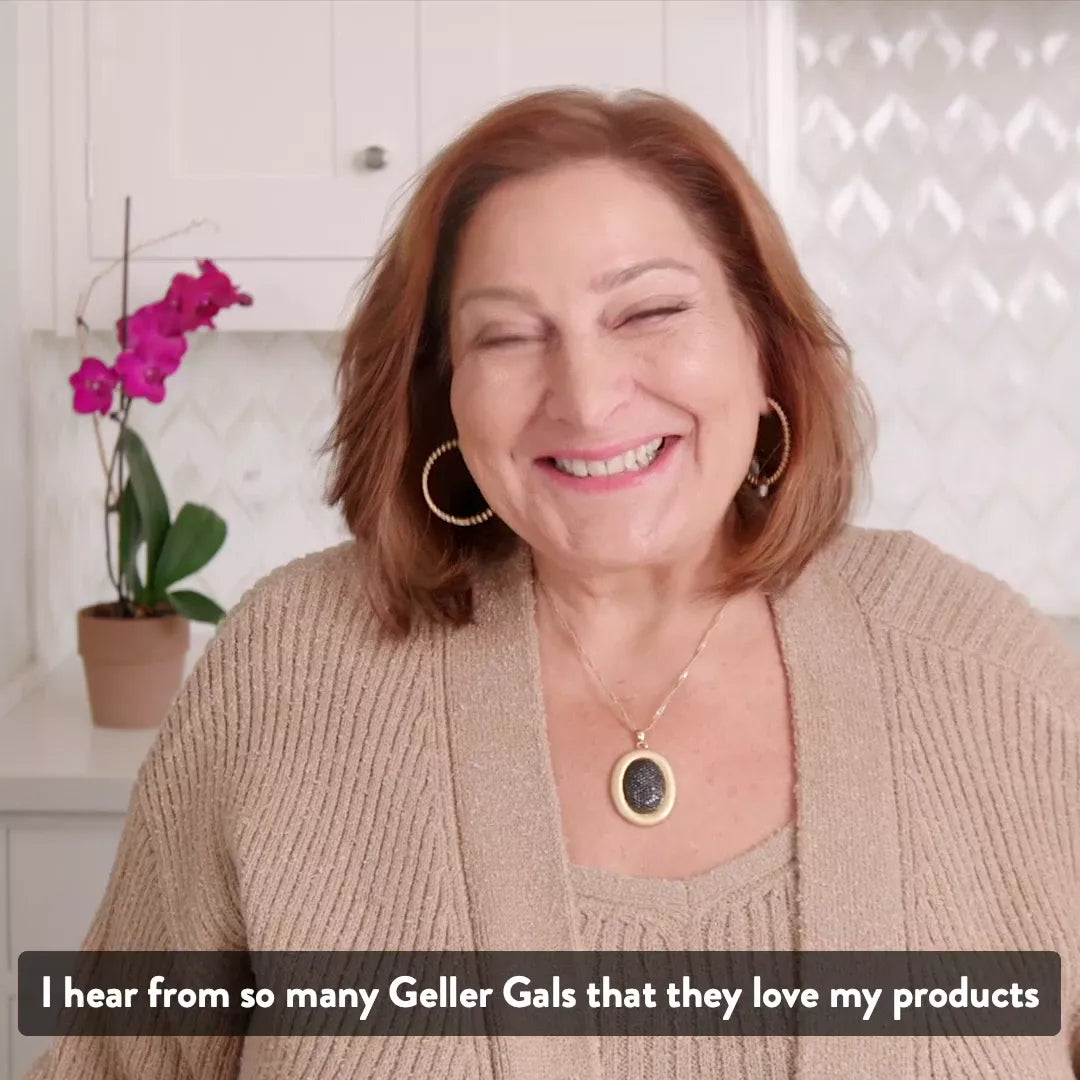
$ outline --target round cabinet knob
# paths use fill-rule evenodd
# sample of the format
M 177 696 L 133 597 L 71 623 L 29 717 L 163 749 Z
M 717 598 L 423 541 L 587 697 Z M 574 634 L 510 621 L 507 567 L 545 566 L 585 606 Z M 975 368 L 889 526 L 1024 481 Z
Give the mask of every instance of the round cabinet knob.
M 376 170 L 386 167 L 388 159 L 387 150 L 381 146 L 373 145 L 365 148 L 357 153 L 354 158 L 354 165 L 359 171 Z

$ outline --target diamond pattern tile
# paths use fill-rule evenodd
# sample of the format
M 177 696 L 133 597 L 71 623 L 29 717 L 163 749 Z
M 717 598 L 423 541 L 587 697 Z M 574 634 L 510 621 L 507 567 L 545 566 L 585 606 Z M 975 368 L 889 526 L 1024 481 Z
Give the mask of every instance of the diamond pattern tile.
M 866 317 L 880 338 L 887 342 L 893 351 L 900 352 L 933 315 L 932 300 L 920 275 L 916 273 L 899 252 L 889 249 L 869 264 L 870 274 L 862 289 Z
M 913 529 L 1006 580 L 1050 613 L 1080 614 L 1080 294 L 1080 4 L 1070 0 L 797 0 L 798 182 L 790 230 L 808 275 L 849 338 L 882 420 L 871 495 L 861 519 L 876 525 Z
M 1074 317 L 1074 303 L 1064 283 L 1050 270 L 1034 265 L 1018 280 L 1008 300 L 1008 311 L 1014 323 L 1034 352 L 1043 353 L 1052 348 L 1065 333 Z
M 874 154 L 918 154 L 926 144 L 929 134 L 925 123 L 911 105 L 897 94 L 887 97 L 864 125 L 863 134 L 864 142 Z M 833 109 L 838 121 L 842 119 L 842 114 Z
M 1005 580 L 1027 580 L 1038 572 L 1041 547 L 1038 522 L 1028 511 L 1027 506 L 1009 491 L 1000 491 L 982 516 L 983 527 L 973 541 L 972 558 L 977 564 L 994 567 Z
M 970 215 L 971 227 L 977 237 L 988 247 L 1013 247 L 1026 242 L 1036 224 L 1033 208 L 1020 189 L 1005 176 L 998 176 L 977 196 L 972 205 Z
M 826 211 L 825 219 L 829 231 L 846 249 L 858 253 L 862 258 L 868 255 L 889 229 L 892 215 L 890 209 L 880 194 L 861 177 L 857 177 L 840 189 Z
M 1080 182 L 1074 182 L 1065 185 L 1052 197 L 1047 201 L 1042 217 L 1042 226 L 1048 237 L 1060 246 L 1061 254 L 1075 266 L 1080 266 Z
M 977 413 L 993 426 L 999 438 L 1009 441 L 1033 413 L 1037 392 L 1048 373 L 1045 358 L 1034 355 L 1011 325 L 1002 325 L 979 348 L 977 378 L 968 378 L 966 408 Z
M 967 94 L 962 94 L 955 98 L 934 125 L 937 143 L 944 166 L 962 176 L 969 175 L 983 165 L 987 155 L 993 151 L 1000 135 L 999 128 L 993 117 L 980 101 Z
M 948 268 L 938 282 L 937 295 L 941 329 L 947 332 L 960 344 L 974 349 L 987 335 L 998 319 L 1002 306 L 1001 296 L 992 282 L 983 271 L 971 262 L 964 260 Z
M 1070 440 L 1054 421 L 1041 415 L 1030 417 L 1011 442 L 1008 466 L 1008 477 L 1012 490 L 1031 507 L 1031 513 L 1037 517 L 1048 507 L 1054 507 L 1068 499 L 1080 481 L 1080 446 L 1075 439 Z
M 963 380 L 961 354 L 951 342 L 943 338 L 935 327 L 921 332 L 899 359 L 896 395 L 908 416 L 917 417 L 921 438 L 935 443 L 941 440 L 959 410 L 966 406 L 966 388 Z
M 926 269 L 938 263 L 951 249 L 963 227 L 963 211 L 958 201 L 936 177 L 928 177 L 918 185 L 901 206 L 907 245 L 913 255 L 917 255 L 921 266 Z
M 823 98 L 808 104 L 804 114 L 803 133 L 801 146 L 803 166 L 820 182 L 828 181 L 846 153 L 850 150 L 856 138 L 856 131 L 850 120 L 836 108 L 831 99 Z

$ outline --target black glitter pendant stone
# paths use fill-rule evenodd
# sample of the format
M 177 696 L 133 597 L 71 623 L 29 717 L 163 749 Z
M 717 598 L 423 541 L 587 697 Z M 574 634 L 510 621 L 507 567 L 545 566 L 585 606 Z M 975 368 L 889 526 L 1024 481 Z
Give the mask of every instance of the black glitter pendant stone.
M 637 757 L 628 764 L 624 770 L 622 782 L 623 794 L 630 808 L 640 813 L 652 812 L 658 808 L 662 801 L 665 789 L 665 783 L 663 774 L 656 762 L 646 757 Z
M 639 825 L 650 825 L 659 823 L 667 817 L 674 803 L 675 793 L 675 781 L 670 765 L 663 756 L 650 749 L 639 747 L 623 755 L 616 763 L 611 773 L 611 795 L 617 811 L 629 822 Z

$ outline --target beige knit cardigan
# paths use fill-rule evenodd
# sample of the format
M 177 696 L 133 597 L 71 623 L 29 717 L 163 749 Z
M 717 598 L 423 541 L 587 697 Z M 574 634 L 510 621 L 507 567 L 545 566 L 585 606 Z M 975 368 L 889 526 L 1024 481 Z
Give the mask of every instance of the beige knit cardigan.
M 544 720 L 529 560 L 521 551 L 477 582 L 475 623 L 460 630 L 424 624 L 402 642 L 382 638 L 364 596 L 362 563 L 353 544 L 344 544 L 279 568 L 244 596 L 201 657 L 140 771 L 113 873 L 85 945 L 102 949 L 575 949 L 568 867 Z M 1080 667 L 1050 623 L 1000 583 L 909 534 L 847 529 L 772 603 L 789 683 L 797 757 L 798 942 L 803 949 L 1054 949 L 1063 956 L 1062 1031 L 1056 1037 L 988 1038 L 813 1037 L 797 1041 L 798 1077 L 897 1080 L 924 1076 L 1074 1080 L 1080 1055 Z M 600 1080 L 596 1038 L 366 1038 L 66 1040 L 33 1065 L 31 1080 L 407 1077 Z

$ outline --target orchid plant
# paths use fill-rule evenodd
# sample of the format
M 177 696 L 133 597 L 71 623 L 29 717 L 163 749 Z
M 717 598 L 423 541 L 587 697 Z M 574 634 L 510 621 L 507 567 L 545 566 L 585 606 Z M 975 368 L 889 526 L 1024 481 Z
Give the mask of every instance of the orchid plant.
M 111 365 L 88 353 L 84 313 L 90 290 L 83 297 L 76 318 L 82 355 L 81 366 L 70 378 L 76 413 L 92 415 L 105 481 L 104 515 L 106 562 L 117 601 L 98 606 L 100 614 L 116 617 L 143 617 L 176 612 L 198 622 L 217 623 L 225 613 L 215 601 L 195 590 L 174 588 L 178 583 L 203 568 L 219 552 L 227 533 L 226 522 L 209 507 L 186 502 L 172 518 L 163 487 L 145 444 L 130 424 L 130 414 L 135 400 L 159 405 L 166 397 L 166 380 L 177 372 L 188 347 L 187 335 L 203 327 L 215 329 L 214 319 L 222 309 L 252 303 L 210 259 L 197 260 L 199 276 L 176 273 L 163 299 L 127 314 L 128 225 L 126 220 L 124 252 L 124 298 L 122 314 L 115 326 L 120 349 Z M 103 417 L 113 423 L 110 449 L 102 433 Z

